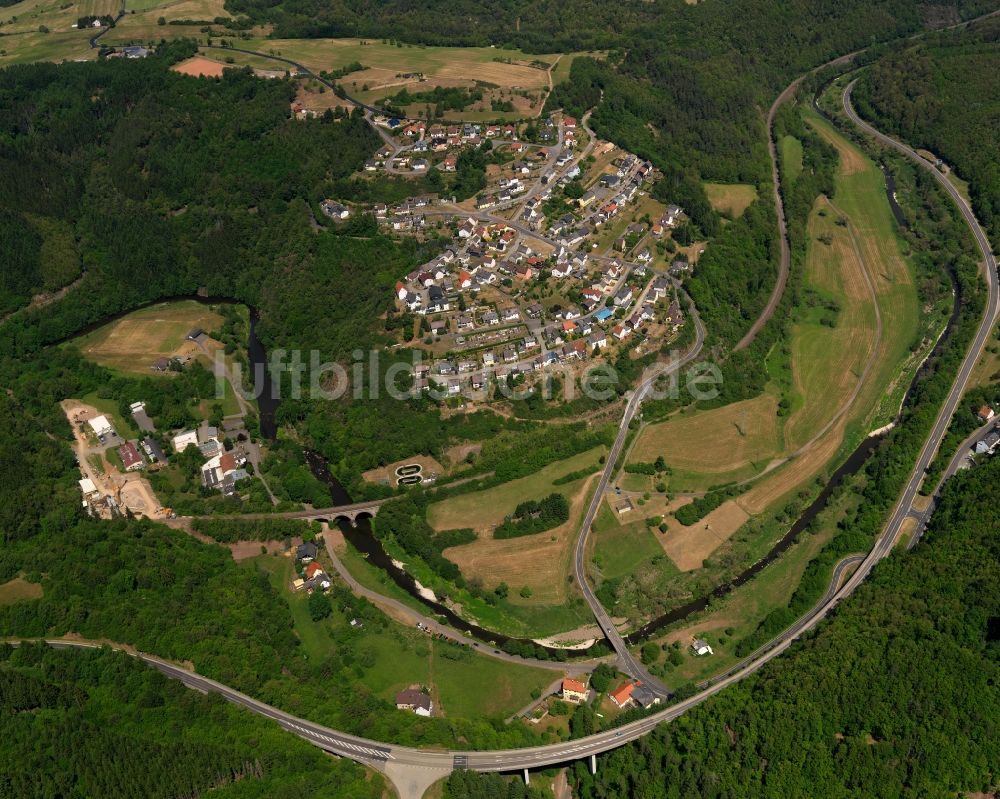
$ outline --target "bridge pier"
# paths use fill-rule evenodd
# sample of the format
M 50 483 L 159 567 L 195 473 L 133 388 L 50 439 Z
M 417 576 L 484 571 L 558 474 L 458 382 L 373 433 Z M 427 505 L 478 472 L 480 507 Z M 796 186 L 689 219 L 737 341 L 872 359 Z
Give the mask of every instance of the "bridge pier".
M 525 784 L 528 785 L 530 784 L 530 778 L 529 771 L 527 768 L 523 768 L 523 775 Z
M 590 769 L 592 775 L 596 775 L 597 769 L 596 755 L 591 753 L 590 758 Z

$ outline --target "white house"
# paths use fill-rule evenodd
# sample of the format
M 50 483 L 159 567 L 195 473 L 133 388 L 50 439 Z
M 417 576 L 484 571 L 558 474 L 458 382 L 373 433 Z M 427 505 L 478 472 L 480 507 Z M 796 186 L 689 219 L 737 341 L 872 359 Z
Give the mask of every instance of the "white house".
M 198 446 L 198 432 L 194 430 L 189 430 L 178 434 L 174 437 L 172 442 L 174 450 L 179 453 L 184 451 L 190 445 Z
M 705 641 L 701 639 L 696 639 L 691 643 L 691 648 L 694 654 L 698 656 L 710 655 L 714 654 L 712 647 Z

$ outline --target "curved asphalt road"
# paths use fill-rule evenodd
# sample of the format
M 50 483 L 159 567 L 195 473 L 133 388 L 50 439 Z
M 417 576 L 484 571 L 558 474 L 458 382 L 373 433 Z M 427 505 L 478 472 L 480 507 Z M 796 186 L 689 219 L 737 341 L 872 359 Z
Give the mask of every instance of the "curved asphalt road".
M 924 471 L 946 431 L 949 420 L 985 342 L 991 334 L 998 311 L 998 285 L 995 260 L 985 236 L 965 202 L 932 165 L 910 149 L 882 135 L 858 119 L 850 107 L 850 89 L 844 95 L 845 110 L 854 122 L 884 143 L 899 150 L 939 177 L 972 229 L 986 261 L 990 300 L 977 334 L 916 463 L 907 486 L 875 546 L 839 589 L 836 584 L 845 569 L 858 561 L 854 556 L 839 563 L 830 591 L 815 608 L 774 640 L 771 646 L 693 696 L 638 721 L 576 740 L 522 749 L 470 752 L 429 751 L 377 742 L 349 735 L 293 716 L 210 679 L 153 656 L 138 654 L 142 660 L 193 688 L 220 693 L 226 699 L 276 721 L 280 725 L 325 750 L 389 771 L 398 766 L 443 773 L 457 766 L 482 771 L 504 771 L 543 767 L 599 754 L 643 736 L 659 724 L 675 718 L 731 684 L 751 674 L 788 648 L 798 636 L 816 626 L 840 600 L 850 595 L 893 546 L 903 520 L 912 514 L 924 519 L 927 515 L 914 509 L 913 504 Z M 629 402 L 626 417 L 634 416 L 642 396 L 651 384 L 647 381 L 637 390 Z M 55 647 L 96 647 L 98 643 L 49 641 Z M 628 426 L 624 418 L 617 443 L 623 440 Z M 618 445 L 607 461 L 613 465 Z
M 574 570 L 575 578 L 592 612 L 618 656 L 622 671 L 639 680 L 658 695 L 665 697 L 669 695 L 667 689 L 644 668 L 631 654 L 624 639 L 589 584 L 586 573 L 586 548 L 590 530 L 616 468 L 616 464 L 628 436 L 630 424 L 653 385 L 660 377 L 673 374 L 697 357 L 701 351 L 705 340 L 705 330 L 693 304 L 689 301 L 689 311 L 693 317 L 696 333 L 695 342 L 683 356 L 643 380 L 630 396 L 618 429 L 616 438 L 605 462 L 605 466 L 587 511 L 582 522 L 575 549 L 574 560 Z
M 719 678 L 694 696 L 628 725 L 571 741 L 521 749 L 473 752 L 434 752 L 367 740 L 300 719 L 208 678 L 151 655 L 136 655 L 151 666 L 197 690 L 214 692 L 276 722 L 322 749 L 389 771 L 400 766 L 442 775 L 456 766 L 482 771 L 506 771 L 547 766 L 599 754 L 645 735 L 661 723 L 672 720 L 729 685 L 748 676 L 789 647 L 798 636 L 816 626 L 839 601 L 852 593 L 880 560 L 890 553 L 904 519 L 911 515 L 926 520 L 926 514 L 913 507 L 924 473 L 946 432 L 950 420 L 1000 311 L 997 265 L 985 233 L 956 189 L 927 161 L 910 148 L 882 134 L 857 117 L 850 102 L 853 82 L 844 93 L 844 110 L 855 125 L 884 144 L 894 148 L 931 172 L 955 202 L 973 233 L 983 255 L 989 294 L 987 309 L 948 396 L 923 447 L 906 486 L 875 546 L 841 587 L 835 587 L 843 570 L 858 559 L 850 557 L 838 565 L 830 590 L 821 602 L 808 614 L 774 640 L 769 648 Z M 648 378 L 633 393 L 578 540 L 575 565 L 580 586 L 630 673 L 644 675 L 644 670 L 632 659 L 622 639 L 587 585 L 583 570 L 587 534 L 627 435 L 628 425 L 653 382 Z M 699 321 L 697 341 L 688 354 L 667 370 L 678 369 L 699 352 L 704 334 Z M 47 643 L 55 647 L 95 648 L 100 644 L 52 640 Z
M 941 409 L 931 433 L 922 450 L 913 474 L 890 522 L 897 529 L 907 515 L 916 515 L 921 521 L 910 542 L 910 547 L 920 538 L 928 513 L 914 512 L 913 503 L 925 473 L 947 431 L 948 426 L 973 370 L 994 330 L 1000 311 L 1000 289 L 998 285 L 997 261 L 988 237 L 976 218 L 971 208 L 955 187 L 933 164 L 906 145 L 882 133 L 860 118 L 855 111 L 851 102 L 851 95 L 857 79 L 847 86 L 843 95 L 843 108 L 848 117 L 858 128 L 884 145 L 891 147 L 931 173 L 955 204 L 972 233 L 983 259 L 983 276 L 987 282 L 988 296 L 984 317 L 946 400 Z M 963 442 L 959 450 L 952 458 L 942 478 L 931 493 L 931 508 L 935 503 L 945 480 L 956 472 L 968 451 L 968 442 Z M 871 566 L 858 569 L 866 575 Z

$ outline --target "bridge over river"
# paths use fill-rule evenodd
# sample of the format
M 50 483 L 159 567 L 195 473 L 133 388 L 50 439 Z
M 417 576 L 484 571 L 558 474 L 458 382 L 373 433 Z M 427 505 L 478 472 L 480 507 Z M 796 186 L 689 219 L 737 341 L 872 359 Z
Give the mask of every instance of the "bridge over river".
M 358 518 L 365 517 L 370 518 L 376 516 L 382 504 L 389 500 L 380 499 L 322 508 L 313 508 L 295 511 L 270 513 L 222 514 L 217 514 L 209 516 L 198 516 L 184 517 L 190 519 L 221 519 L 242 520 L 265 519 L 296 519 L 306 521 L 324 521 L 333 523 L 340 519 L 345 519 L 354 524 Z

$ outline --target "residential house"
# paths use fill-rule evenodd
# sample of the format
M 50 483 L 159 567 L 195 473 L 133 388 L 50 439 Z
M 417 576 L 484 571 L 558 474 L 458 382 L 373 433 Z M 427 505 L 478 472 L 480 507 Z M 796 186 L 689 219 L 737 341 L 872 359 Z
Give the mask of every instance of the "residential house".
M 311 563 L 317 557 L 318 549 L 315 543 L 310 541 L 311 542 L 305 542 L 297 547 L 296 554 L 296 559 L 306 564 Z
M 586 701 L 588 696 L 588 687 L 586 683 L 572 678 L 565 678 L 562 683 L 561 692 L 562 698 L 566 701 L 577 703 Z
M 625 286 L 614 295 L 614 304 L 617 306 L 624 306 L 630 304 L 633 298 L 633 291 L 631 287 Z
M 628 682 L 620 686 L 610 693 L 610 699 L 619 709 L 623 709 L 630 705 L 632 700 L 632 696 L 636 683 L 632 682 Z
M 396 694 L 396 705 L 397 709 L 411 711 L 418 715 L 426 717 L 432 716 L 433 706 L 430 696 L 416 689 L 406 689 Z
M 178 434 L 173 438 L 172 443 L 175 452 L 181 453 L 190 445 L 198 446 L 198 433 L 194 430 L 188 430 Z
M 408 310 L 412 312 L 419 311 L 423 304 L 423 300 L 417 293 L 407 292 L 402 301 L 406 306 Z
M 712 647 L 707 642 L 702 639 L 694 639 L 691 645 L 692 652 L 697 656 L 702 656 L 714 654 Z
M 324 213 L 331 218 L 337 220 L 347 219 L 350 215 L 350 210 L 345 206 L 332 200 L 326 199 L 321 204 L 321 208 Z
M 155 440 L 149 438 L 145 438 L 142 442 L 142 447 L 151 463 L 158 464 L 166 464 L 168 459 L 160 446 Z
M 634 686 L 631 696 L 631 700 L 637 705 L 645 709 L 647 709 L 660 703 L 660 697 L 645 685 L 640 682 Z
M 444 312 L 449 310 L 450 306 L 441 287 L 431 285 L 428 289 L 428 301 L 427 312 L 433 313 L 438 312 Z
M 1000 442 L 1000 434 L 995 429 L 982 439 L 976 442 L 974 449 L 975 454 L 993 454 Z
M 131 404 L 130 409 L 134 420 L 139 429 L 144 432 L 151 432 L 155 431 L 155 426 L 145 410 L 145 406 L 143 402 L 137 402 Z

